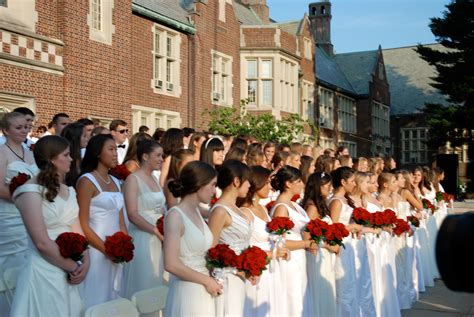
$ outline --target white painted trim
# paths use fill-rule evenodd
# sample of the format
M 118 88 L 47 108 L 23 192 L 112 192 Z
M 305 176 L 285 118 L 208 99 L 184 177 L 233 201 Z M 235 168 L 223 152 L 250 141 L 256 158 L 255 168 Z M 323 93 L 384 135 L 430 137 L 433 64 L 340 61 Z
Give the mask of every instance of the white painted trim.
M 87 24 L 89 27 L 89 39 L 100 42 L 108 45 L 112 45 L 112 38 L 115 31 L 115 25 L 113 25 L 113 18 L 114 0 L 101 0 L 102 16 L 102 30 L 95 29 L 92 25 L 92 0 L 88 0 L 89 8 L 87 18 Z

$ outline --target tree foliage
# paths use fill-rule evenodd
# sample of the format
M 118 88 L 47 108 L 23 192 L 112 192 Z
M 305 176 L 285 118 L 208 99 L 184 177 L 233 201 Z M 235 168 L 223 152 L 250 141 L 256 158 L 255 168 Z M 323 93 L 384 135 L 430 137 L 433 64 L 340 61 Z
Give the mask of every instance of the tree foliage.
M 426 46 L 418 45 L 416 50 L 423 59 L 436 68 L 438 75 L 433 78 L 434 82 L 432 86 L 438 89 L 442 94 L 446 95 L 452 104 L 448 107 L 437 104 L 427 104 L 424 109 L 428 123 L 431 127 L 430 136 L 430 144 L 438 146 L 449 140 L 455 144 L 464 142 L 472 139 L 472 131 L 474 127 L 474 6 L 473 0 L 455 0 L 446 6 L 447 10 L 443 12 L 443 16 L 432 18 L 429 25 L 438 42 L 445 47 L 446 51 L 439 51 Z
M 300 140 L 303 132 L 305 123 L 309 124 L 298 115 L 294 114 L 281 118 L 281 120 L 277 120 L 270 114 L 264 114 L 256 115 L 248 113 L 246 110 L 247 101 L 242 99 L 240 108 L 230 107 L 220 107 L 210 110 L 208 113 L 211 119 L 209 123 L 209 131 L 216 134 L 247 135 L 253 136 L 262 142 L 267 141 L 289 143 L 296 140 Z M 314 126 L 311 127 L 314 132 Z

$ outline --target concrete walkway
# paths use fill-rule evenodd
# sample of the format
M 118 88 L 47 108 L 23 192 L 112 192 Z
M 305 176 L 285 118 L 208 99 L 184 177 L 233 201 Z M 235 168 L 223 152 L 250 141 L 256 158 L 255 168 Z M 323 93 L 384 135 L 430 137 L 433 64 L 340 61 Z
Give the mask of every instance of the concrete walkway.
M 420 294 L 420 299 L 414 304 L 412 309 L 408 310 L 402 310 L 402 317 L 463 317 L 474 317 L 474 294 L 454 292 L 448 289 L 440 279 L 435 282 L 435 287 L 428 287 L 425 293 Z

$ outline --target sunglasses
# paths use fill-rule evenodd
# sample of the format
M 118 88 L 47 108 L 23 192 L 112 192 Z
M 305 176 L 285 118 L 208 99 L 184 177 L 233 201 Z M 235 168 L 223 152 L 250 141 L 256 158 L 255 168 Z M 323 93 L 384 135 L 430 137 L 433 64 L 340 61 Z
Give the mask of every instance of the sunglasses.
M 128 133 L 129 130 L 127 129 L 121 129 L 123 130 L 119 130 L 117 131 L 121 134 Z

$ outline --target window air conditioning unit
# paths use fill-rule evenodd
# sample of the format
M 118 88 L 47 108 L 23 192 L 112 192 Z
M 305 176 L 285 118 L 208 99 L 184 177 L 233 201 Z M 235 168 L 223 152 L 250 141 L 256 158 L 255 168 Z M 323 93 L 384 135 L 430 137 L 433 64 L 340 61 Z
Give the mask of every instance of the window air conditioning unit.
M 217 101 L 221 99 L 221 94 L 216 92 L 213 92 L 213 100 Z
M 173 91 L 173 83 L 168 82 L 166 85 L 167 90 L 169 91 Z
M 321 116 L 319 119 L 319 125 L 321 126 L 325 126 L 326 122 L 326 119 L 325 118 Z
M 163 86 L 163 81 L 159 79 L 155 79 L 154 82 L 155 89 L 156 88 L 160 88 L 160 90 Z

